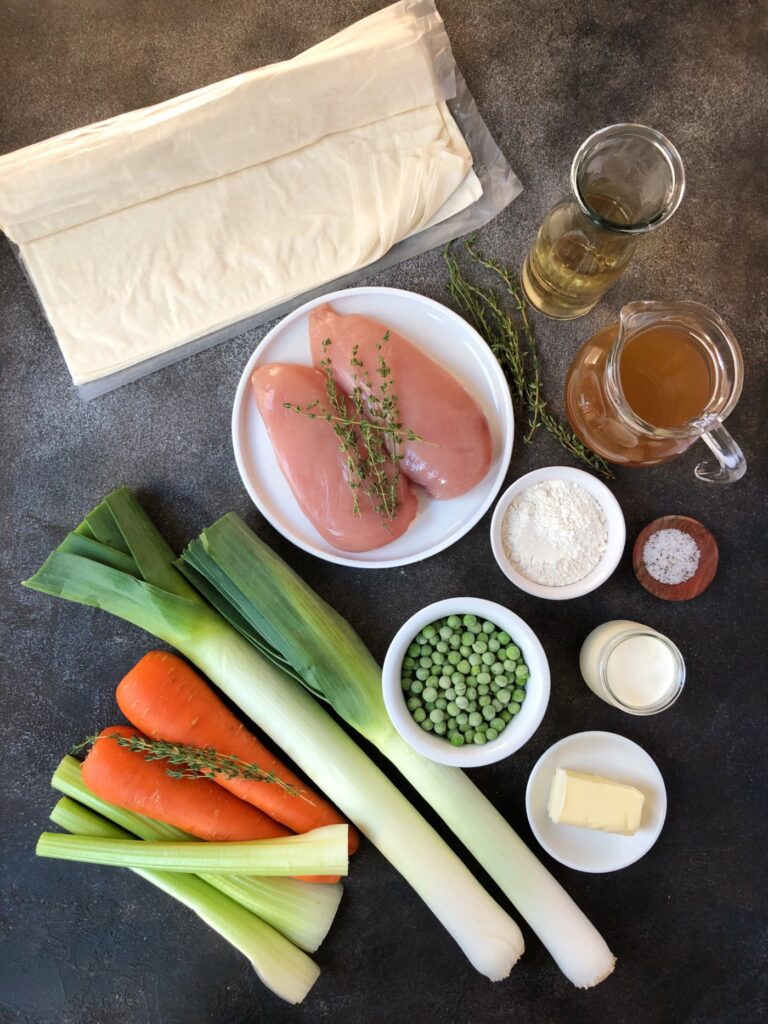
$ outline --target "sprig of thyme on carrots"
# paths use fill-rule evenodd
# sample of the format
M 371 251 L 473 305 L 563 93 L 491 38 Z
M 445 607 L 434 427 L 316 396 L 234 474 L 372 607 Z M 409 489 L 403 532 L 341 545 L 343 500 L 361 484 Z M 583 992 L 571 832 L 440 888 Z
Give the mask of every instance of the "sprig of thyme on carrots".
M 313 803 L 299 788 L 279 778 L 274 772 L 260 768 L 257 764 L 246 762 L 234 756 L 218 753 L 214 748 L 202 748 L 147 739 L 140 736 L 123 736 L 115 733 L 104 736 L 92 735 L 72 749 L 71 753 L 77 753 L 101 740 L 112 739 L 125 748 L 143 755 L 146 761 L 167 761 L 170 765 L 179 766 L 180 770 L 166 768 L 166 774 L 176 779 L 240 779 L 275 784 L 289 795 L 298 797 L 309 803 Z

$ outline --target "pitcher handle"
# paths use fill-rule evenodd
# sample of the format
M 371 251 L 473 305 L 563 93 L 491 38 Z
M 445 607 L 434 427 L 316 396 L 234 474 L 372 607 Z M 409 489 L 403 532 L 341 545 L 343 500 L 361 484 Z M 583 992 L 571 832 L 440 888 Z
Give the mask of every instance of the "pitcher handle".
M 739 446 L 726 429 L 723 424 L 719 424 L 711 430 L 702 434 L 701 438 L 714 453 L 715 459 L 708 459 L 698 464 L 695 470 L 695 474 L 698 479 L 707 482 L 724 484 L 734 482 L 740 479 L 746 472 L 746 460 Z

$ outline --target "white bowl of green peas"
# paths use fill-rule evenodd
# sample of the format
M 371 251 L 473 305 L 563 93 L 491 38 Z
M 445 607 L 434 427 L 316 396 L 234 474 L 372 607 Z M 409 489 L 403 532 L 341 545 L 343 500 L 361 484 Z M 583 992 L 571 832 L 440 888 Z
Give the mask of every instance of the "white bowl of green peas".
M 477 598 L 457 597 L 430 604 L 407 620 L 392 639 L 383 667 L 383 696 L 391 721 L 401 737 L 421 754 L 437 762 L 465 768 L 496 763 L 521 748 L 537 730 L 547 708 L 550 691 L 550 674 L 546 655 L 535 633 L 517 614 L 499 604 Z

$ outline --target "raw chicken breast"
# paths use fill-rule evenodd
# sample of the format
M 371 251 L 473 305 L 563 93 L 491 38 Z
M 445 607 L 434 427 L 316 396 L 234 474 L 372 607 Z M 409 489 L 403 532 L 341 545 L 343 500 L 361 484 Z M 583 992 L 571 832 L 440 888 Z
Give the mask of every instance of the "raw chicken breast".
M 488 423 L 481 409 L 455 377 L 394 331 L 389 331 L 388 341 L 382 341 L 389 328 L 363 315 L 340 315 L 326 302 L 310 312 L 310 336 L 313 360 L 316 366 L 325 358 L 330 358 L 335 378 L 347 393 L 363 381 L 355 377 L 356 372 L 372 382 L 374 397 L 379 397 L 378 344 L 382 344 L 382 354 L 391 369 L 401 424 L 422 438 L 423 442 L 404 441 L 401 471 L 435 498 L 446 499 L 464 494 L 481 481 L 488 471 L 491 461 L 491 441 Z M 364 366 L 356 370 L 351 363 L 354 346 L 358 346 L 356 357 Z M 322 343 L 328 339 L 332 343 L 324 348 Z
M 303 512 L 322 536 L 333 546 L 346 551 L 367 551 L 389 543 L 404 534 L 417 514 L 418 501 L 408 480 L 401 474 L 398 484 L 398 512 L 390 522 L 383 523 L 368 495 L 359 493 L 359 515 L 353 512 L 353 493 L 349 485 L 345 458 L 339 449 L 339 442 L 331 425 L 321 419 L 311 419 L 283 407 L 285 402 L 304 407 L 317 400 L 322 408 L 328 408 L 323 373 L 308 366 L 275 363 L 261 366 L 252 374 L 252 383 L 260 412 L 266 426 L 281 469 Z M 354 410 L 348 402 L 350 416 Z M 389 461 L 390 473 L 395 467 Z

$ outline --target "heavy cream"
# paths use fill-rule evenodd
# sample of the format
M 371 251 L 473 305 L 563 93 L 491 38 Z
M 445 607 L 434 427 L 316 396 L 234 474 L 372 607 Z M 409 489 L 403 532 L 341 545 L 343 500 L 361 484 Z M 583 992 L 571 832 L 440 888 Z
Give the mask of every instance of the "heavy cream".
M 685 668 L 681 654 L 674 644 L 662 634 L 639 623 L 628 620 L 612 620 L 596 628 L 587 637 L 580 652 L 580 667 L 583 678 L 592 691 L 608 703 L 630 713 L 643 715 L 656 713 L 670 706 L 677 698 L 684 684 Z

